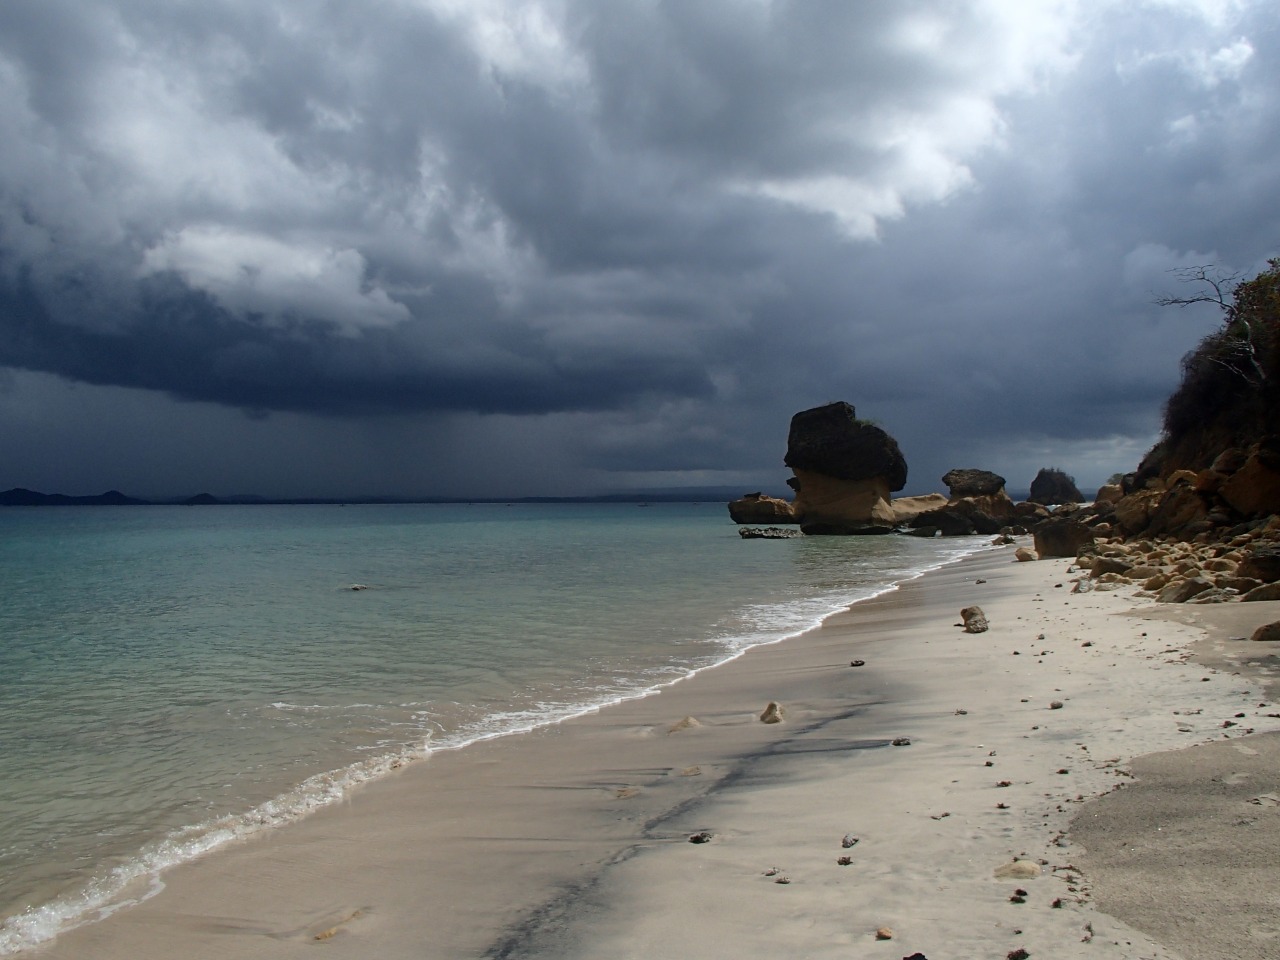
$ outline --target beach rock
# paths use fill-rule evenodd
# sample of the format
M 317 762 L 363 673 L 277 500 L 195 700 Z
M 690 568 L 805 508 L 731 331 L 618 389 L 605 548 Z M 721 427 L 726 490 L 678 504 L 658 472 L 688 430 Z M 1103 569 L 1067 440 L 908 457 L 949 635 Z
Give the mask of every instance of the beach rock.
M 952 500 L 965 497 L 992 495 L 1003 491 L 1006 482 L 1004 478 L 989 471 L 970 468 L 959 468 L 951 470 L 941 478 L 943 483 L 947 485 Z
M 1119 501 L 1124 495 L 1122 487 L 1118 484 L 1106 484 L 1099 488 L 1095 497 L 1095 505 L 1100 504 L 1108 504 L 1113 505 Z
M 1054 504 L 1080 503 L 1085 500 L 1072 478 L 1062 471 L 1055 468 L 1042 468 L 1031 483 L 1029 501 L 1045 505 Z
M 891 533 L 897 524 L 890 501 L 891 491 L 886 480 L 878 477 L 855 481 L 838 478 L 793 467 L 798 488 L 795 504 L 802 532 L 808 535 L 862 535 Z
M 894 931 L 888 927 L 881 927 L 876 930 L 875 935 L 876 940 L 881 941 L 885 941 L 893 939 L 894 935 Z
M 1256 629 L 1251 636 L 1251 641 L 1266 642 L 1280 642 L 1280 621 L 1261 626 Z
M 921 514 L 929 511 L 945 507 L 948 501 L 944 495 L 937 493 L 899 498 L 890 501 L 896 525 L 905 525 Z
M 784 539 L 802 536 L 801 531 L 776 527 L 762 528 L 761 527 L 739 527 L 739 536 L 744 539 Z
M 728 510 L 734 523 L 743 524 L 760 524 L 793 523 L 797 521 L 792 503 L 757 492 L 745 494 L 742 498 L 728 503 Z
M 715 835 L 708 831 L 701 831 L 688 837 L 688 842 L 696 844 L 701 844 L 709 842 Z
M 1241 600 L 1250 602 L 1261 601 L 1271 601 L 1280 600 L 1280 582 L 1261 585 L 1254 588 L 1245 593 L 1241 596 Z
M 1019 859 L 1004 864 L 994 870 L 994 876 L 998 879 L 1034 879 L 1041 877 L 1042 871 L 1040 864 L 1031 860 Z
M 985 632 L 990 628 L 987 619 L 981 608 L 977 606 L 964 607 L 960 612 L 965 631 L 972 634 Z
M 1189 482 L 1182 479 L 1162 496 L 1151 511 L 1149 520 L 1145 530 L 1148 536 L 1156 537 L 1169 535 L 1185 539 L 1207 529 L 1208 525 L 1201 528 L 1197 526 L 1207 519 L 1209 510 L 1204 497 L 1195 491 Z
M 1241 515 L 1250 516 L 1280 513 L 1280 437 L 1270 436 L 1251 447 L 1246 461 L 1223 482 L 1218 492 L 1222 499 Z
M 1127 495 L 1114 504 L 1114 515 L 1115 521 L 1126 535 L 1136 535 L 1145 530 L 1150 522 L 1151 515 L 1163 492 L 1145 489 Z
M 909 526 L 914 530 L 930 530 L 941 533 L 944 537 L 973 535 L 978 532 L 969 517 L 948 508 L 930 510 L 921 514 L 909 521 Z
M 1095 559 L 1092 569 L 1092 573 L 1096 578 L 1106 574 L 1115 574 L 1126 575 L 1135 568 L 1134 564 L 1122 558 L 1113 556 L 1100 556 Z
M 1238 599 L 1238 591 L 1228 588 L 1216 587 L 1200 592 L 1186 602 L 1190 604 L 1206 604 L 1228 602 Z
M 684 730 L 696 728 L 702 725 L 694 716 L 686 716 L 675 723 L 668 728 L 668 734 L 673 734 Z
M 1018 562 L 1025 562 L 1036 561 L 1038 558 L 1036 553 L 1032 550 L 1025 547 L 1020 547 L 1015 550 L 1015 557 Z
M 796 413 L 791 420 L 785 464 L 794 470 L 799 469 L 853 482 L 881 477 L 891 491 L 901 490 L 907 480 L 907 465 L 896 441 L 880 427 L 857 418 L 853 406 L 845 402 L 838 402 Z
M 1260 545 L 1252 548 L 1239 565 L 1236 572 L 1242 577 L 1247 577 L 1259 580 L 1265 583 L 1272 583 L 1280 580 L 1280 545 Z
M 797 491 L 792 509 L 806 534 L 865 534 L 890 532 L 898 523 L 890 502 L 892 492 L 900 489 L 906 484 L 907 466 L 896 441 L 877 425 L 857 419 L 853 406 L 843 401 L 799 412 L 791 419 L 785 463 L 795 474 L 789 484 Z
M 1213 585 L 1208 579 L 1201 577 L 1192 577 L 1187 579 L 1174 581 L 1161 589 L 1157 597 L 1157 601 L 1163 603 L 1184 603 L 1203 591 L 1212 589 Z
M 1094 543 L 1095 538 L 1093 532 L 1085 525 L 1077 520 L 1069 518 L 1050 519 L 1037 527 L 1033 535 L 1035 548 L 1040 558 L 1053 557 L 1066 558 L 1077 557 L 1085 545 Z
M 767 724 L 774 724 L 782 722 L 784 715 L 784 708 L 776 702 L 771 701 L 766 707 L 759 717 L 760 721 Z

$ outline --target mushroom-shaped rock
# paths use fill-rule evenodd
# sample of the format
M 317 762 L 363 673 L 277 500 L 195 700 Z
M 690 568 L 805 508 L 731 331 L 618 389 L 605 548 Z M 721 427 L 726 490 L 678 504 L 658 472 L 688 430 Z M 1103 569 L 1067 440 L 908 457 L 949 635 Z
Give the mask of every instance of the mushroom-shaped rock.
M 798 492 L 793 506 L 805 534 L 853 534 L 890 532 L 898 521 L 890 504 L 891 494 L 906 484 L 907 465 L 896 441 L 879 426 L 857 419 L 854 408 L 846 402 L 837 402 L 797 413 L 791 421 L 785 462 L 796 474 L 790 485 Z

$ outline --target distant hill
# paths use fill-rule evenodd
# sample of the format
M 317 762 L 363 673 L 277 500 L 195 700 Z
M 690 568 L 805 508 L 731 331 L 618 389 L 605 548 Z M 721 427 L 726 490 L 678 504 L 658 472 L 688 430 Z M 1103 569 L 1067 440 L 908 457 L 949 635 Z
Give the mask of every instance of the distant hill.
M 85 496 L 79 497 L 60 494 L 47 494 L 22 488 L 13 488 L 0 494 L 0 506 L 111 506 L 144 505 L 149 501 L 129 497 L 117 491 L 113 490 L 94 496 Z

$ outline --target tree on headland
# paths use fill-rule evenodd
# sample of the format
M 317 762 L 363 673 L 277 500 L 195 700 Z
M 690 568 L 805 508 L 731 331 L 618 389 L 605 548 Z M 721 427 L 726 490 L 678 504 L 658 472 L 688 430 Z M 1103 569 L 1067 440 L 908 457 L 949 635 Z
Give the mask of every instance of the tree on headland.
M 1191 267 L 1176 272 L 1180 280 L 1194 288 L 1189 295 L 1160 297 L 1157 304 L 1179 306 L 1207 303 L 1219 308 L 1223 322 L 1182 359 L 1182 382 L 1165 404 L 1162 439 L 1146 458 L 1140 473 L 1151 475 L 1181 468 L 1200 469 L 1225 447 L 1247 447 L 1265 435 L 1280 433 L 1280 258 L 1273 258 L 1259 275 L 1247 280 L 1217 272 L 1212 266 Z

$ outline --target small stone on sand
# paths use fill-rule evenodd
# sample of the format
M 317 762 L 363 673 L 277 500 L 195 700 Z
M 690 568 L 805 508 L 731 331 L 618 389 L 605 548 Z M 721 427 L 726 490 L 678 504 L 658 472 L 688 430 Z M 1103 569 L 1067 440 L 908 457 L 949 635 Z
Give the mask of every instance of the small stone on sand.
M 989 626 L 986 616 L 980 607 L 976 606 L 962 608 L 960 613 L 966 632 L 975 634 L 987 631 Z
M 994 876 L 998 879 L 1033 879 L 1041 876 L 1042 869 L 1040 865 L 1034 861 L 1019 859 L 1002 865 L 994 870 Z
M 771 701 L 760 715 L 760 721 L 767 724 L 773 724 L 782 722 L 784 713 L 783 707 L 776 702 Z
M 846 849 L 854 847 L 859 842 L 859 838 L 847 833 L 843 838 L 841 842 L 842 847 Z
M 686 716 L 668 728 L 668 733 L 670 734 L 697 727 L 701 725 L 697 719 L 691 716 Z
M 695 844 L 702 844 L 710 841 L 714 835 L 708 831 L 703 831 L 689 836 L 688 841 Z
M 693 766 L 684 768 L 680 771 L 679 776 L 684 777 L 692 777 L 701 775 L 702 772 L 700 766 Z
M 861 659 L 855 659 L 850 662 L 850 667 L 860 667 L 865 665 L 866 661 Z
M 894 931 L 888 927 L 881 927 L 876 930 L 875 935 L 876 940 L 884 941 L 893 939 L 894 935 Z

